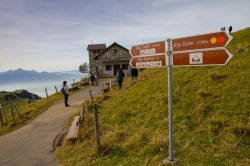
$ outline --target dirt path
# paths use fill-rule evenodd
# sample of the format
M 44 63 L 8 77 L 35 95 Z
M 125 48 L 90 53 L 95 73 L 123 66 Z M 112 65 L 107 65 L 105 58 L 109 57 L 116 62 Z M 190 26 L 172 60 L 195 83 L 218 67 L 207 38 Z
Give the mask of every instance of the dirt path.
M 80 91 L 70 96 L 69 101 L 71 107 L 65 108 L 62 100 L 56 102 L 45 112 L 40 115 L 35 119 L 25 126 L 17 130 L 6 135 L 0 137 L 0 165 L 3 166 L 51 166 L 58 165 L 53 151 L 53 141 L 58 134 L 62 131 L 65 123 L 71 115 L 80 109 L 82 101 L 89 98 L 89 90 L 92 90 L 92 94 L 95 95 L 99 94 L 101 91 L 101 87 L 91 87 Z

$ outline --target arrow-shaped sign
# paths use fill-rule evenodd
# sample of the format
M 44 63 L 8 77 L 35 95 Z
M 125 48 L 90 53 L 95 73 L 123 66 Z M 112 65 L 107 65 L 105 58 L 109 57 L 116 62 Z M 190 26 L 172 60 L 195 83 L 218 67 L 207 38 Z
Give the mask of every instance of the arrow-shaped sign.
M 172 43 L 173 53 L 190 51 L 191 50 L 195 50 L 214 49 L 220 47 L 226 47 L 228 43 L 232 40 L 232 36 L 227 34 L 225 31 L 221 31 L 223 32 L 219 32 L 201 35 L 194 36 L 181 38 L 175 39 L 172 40 Z
M 165 41 L 161 41 L 157 42 L 138 45 L 133 46 L 131 49 L 130 53 L 132 56 L 130 63 L 130 65 L 134 68 L 149 68 L 164 67 L 167 65 L 166 60 L 165 45 Z
M 224 65 L 234 56 L 226 49 L 222 48 L 221 49 L 202 51 L 201 52 L 175 53 L 173 55 L 173 66 L 205 66 L 220 65 Z
M 132 46 L 131 51 L 130 49 L 130 53 L 132 57 L 135 56 L 152 56 L 161 54 L 165 54 L 165 41 L 161 41 L 159 42 L 149 43 L 145 44 Z
M 219 32 L 201 35 L 194 36 L 175 39 L 172 40 L 173 65 L 174 66 L 198 66 L 219 65 L 223 65 L 227 63 L 231 59 L 233 55 L 225 48 L 230 41 L 232 40 L 232 36 L 227 34 L 225 31 Z M 165 67 L 167 66 L 166 53 L 166 43 L 164 40 L 159 42 L 149 43 L 140 45 L 136 45 L 132 47 L 130 52 L 132 56 L 130 63 L 133 68 L 150 68 Z
M 130 64 L 132 67 L 133 68 L 152 68 L 165 67 L 167 66 L 166 59 L 166 55 L 164 54 L 160 55 L 150 56 L 136 56 L 131 58 Z

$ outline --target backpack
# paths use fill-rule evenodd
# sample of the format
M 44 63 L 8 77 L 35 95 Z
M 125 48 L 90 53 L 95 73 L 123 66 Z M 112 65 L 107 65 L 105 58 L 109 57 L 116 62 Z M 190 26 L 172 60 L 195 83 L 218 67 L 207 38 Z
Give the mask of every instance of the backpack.
M 61 93 L 64 94 L 65 94 L 65 92 L 64 88 L 65 87 L 61 88 Z

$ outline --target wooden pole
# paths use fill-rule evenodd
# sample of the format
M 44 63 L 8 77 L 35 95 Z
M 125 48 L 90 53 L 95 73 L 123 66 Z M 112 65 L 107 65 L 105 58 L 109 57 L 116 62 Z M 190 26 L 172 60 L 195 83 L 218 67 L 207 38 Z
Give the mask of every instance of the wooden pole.
M 56 86 L 54 86 L 55 88 L 56 94 L 58 94 L 58 91 Z
M 83 103 L 81 108 L 80 115 L 80 128 L 83 127 L 84 116 L 85 108 L 84 104 Z
M 110 81 L 110 90 L 111 92 L 112 85 L 112 81 Z
M 10 102 L 10 106 L 12 118 L 14 123 L 16 124 L 16 122 L 13 108 L 13 104 L 11 103 Z
M 18 118 L 20 118 L 20 111 L 19 104 L 15 104 L 15 109 L 18 114 Z
M 80 110 L 79 124 L 79 140 L 82 140 L 83 136 L 83 130 L 84 124 L 84 120 L 85 106 L 86 105 L 82 104 L 81 111 Z
M 91 96 L 92 104 L 94 103 L 93 96 L 92 97 L 92 92 L 93 91 L 89 90 L 90 96 Z
M 8 120 L 7 112 L 6 111 L 8 110 L 2 110 L 2 112 L 4 119 L 5 122 L 4 123 L 8 124 L 9 121 Z M 9 104 L 8 103 L 8 105 L 9 105 Z M 6 104 L 6 106 L 7 106 L 7 105 Z
M 45 88 L 46 95 L 47 99 L 49 99 L 48 92 L 47 93 L 47 88 Z
M 5 123 L 3 123 L 2 110 L 2 105 L 0 103 L 0 126 L 1 126 Z
M 100 151 L 100 138 L 99 127 L 98 112 L 97 104 L 94 104 L 94 121 L 95 131 L 95 135 L 96 149 L 99 154 Z

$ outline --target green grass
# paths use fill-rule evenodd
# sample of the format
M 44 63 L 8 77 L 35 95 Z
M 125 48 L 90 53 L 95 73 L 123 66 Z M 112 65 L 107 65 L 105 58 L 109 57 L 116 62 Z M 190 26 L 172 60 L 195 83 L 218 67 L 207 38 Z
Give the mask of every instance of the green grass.
M 174 118 L 174 148 L 176 165 L 246 165 L 250 165 L 250 65 L 250 27 L 233 34 L 234 38 L 228 48 L 234 56 L 230 62 L 225 66 L 205 67 L 191 67 L 173 68 L 173 74 Z M 94 147 L 93 113 L 87 110 L 82 141 L 77 141 L 73 143 L 65 143 L 55 151 L 60 163 L 64 165 L 89 165 L 93 166 L 114 165 L 120 165 L 124 166 L 128 165 L 158 165 L 162 160 L 168 156 L 168 124 L 167 101 L 167 69 L 147 69 L 140 73 L 139 79 L 135 83 L 131 83 L 131 79 L 126 79 L 124 86 L 121 90 L 114 89 L 113 91 L 97 99 L 100 113 L 101 137 L 102 150 L 101 154 L 97 154 Z

